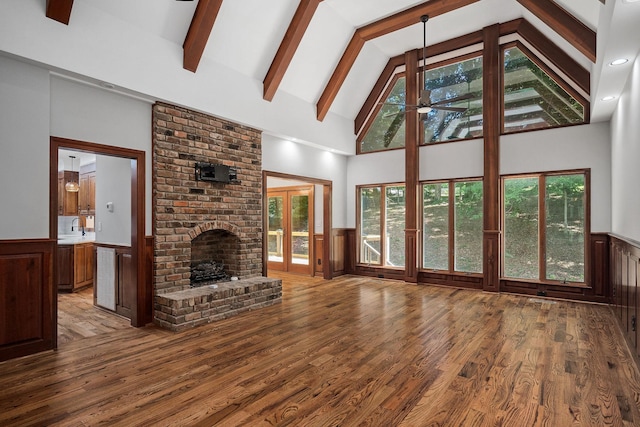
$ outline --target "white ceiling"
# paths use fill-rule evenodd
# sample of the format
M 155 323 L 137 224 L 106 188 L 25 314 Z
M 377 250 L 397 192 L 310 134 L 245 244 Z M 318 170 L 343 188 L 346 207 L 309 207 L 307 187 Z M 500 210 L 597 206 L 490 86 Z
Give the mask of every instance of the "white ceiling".
M 389 58 L 422 46 L 422 23 L 416 24 L 366 43 L 332 105 L 324 124 L 315 123 L 315 105 L 356 28 L 424 2 L 413 0 L 325 0 L 321 2 L 287 70 L 272 103 L 262 100 L 262 82 L 298 5 L 299 0 L 227 0 L 223 2 L 199 67 L 195 75 L 181 68 L 182 46 L 198 1 L 154 0 L 75 0 L 69 26 L 43 21 L 45 0 L 5 0 L 5 9 L 24 20 L 23 27 L 13 23 L 11 17 L 0 18 L 0 51 L 34 60 L 60 72 L 95 81 L 106 81 L 116 85 L 118 89 L 184 105 L 255 127 L 276 135 L 303 140 L 317 146 L 326 146 L 348 154 L 354 153 L 353 121 Z M 479 30 L 485 26 L 524 17 L 592 73 L 592 121 L 609 120 L 616 103 L 600 101 L 606 95 L 620 95 L 640 46 L 640 2 L 627 4 L 620 0 L 607 0 L 606 7 L 598 0 L 555 0 L 598 33 L 598 62 L 593 64 L 515 0 L 483 0 L 463 8 L 431 19 L 427 25 L 429 45 Z M 30 30 L 43 33 L 39 47 L 19 39 L 22 34 L 13 34 L 14 39 L 8 40 L 3 32 L 26 32 Z M 241 85 L 232 99 L 226 94 L 224 101 L 215 97 L 216 89 L 234 84 Z M 615 69 L 604 64 L 619 56 L 627 57 L 631 62 Z M 323 127 L 332 127 L 349 136 L 336 138 L 334 133 L 324 133 Z M 104 64 L 89 63 L 97 51 Z M 281 122 L 282 115 L 290 117 L 290 123 Z M 31 17 L 37 9 L 41 16 Z M 89 38 L 84 45 L 80 38 Z

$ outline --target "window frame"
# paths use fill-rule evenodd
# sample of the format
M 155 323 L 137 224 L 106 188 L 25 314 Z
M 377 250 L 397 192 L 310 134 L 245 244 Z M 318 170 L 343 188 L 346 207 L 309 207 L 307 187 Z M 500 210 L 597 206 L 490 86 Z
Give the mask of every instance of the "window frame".
M 511 174 L 500 175 L 500 220 L 501 232 L 500 243 L 501 249 L 500 280 L 545 284 L 581 288 L 590 288 L 590 268 L 591 262 L 590 258 L 589 243 L 591 232 L 591 193 L 590 168 L 576 169 L 554 171 Z M 546 278 L 546 216 L 546 177 L 572 175 L 580 175 L 584 175 L 585 186 L 584 203 L 584 236 L 583 240 L 584 268 L 584 282 L 569 282 L 557 280 L 550 280 Z M 504 276 L 506 252 L 505 247 L 505 193 L 504 188 L 505 180 L 518 178 L 538 178 L 538 184 L 538 279 L 532 279 Z
M 467 178 L 443 179 L 419 181 L 420 202 L 419 206 L 420 210 L 419 214 L 420 222 L 420 243 L 417 256 L 420 261 L 419 267 L 419 271 L 423 272 L 442 273 L 453 275 L 470 276 L 482 278 L 484 274 L 484 271 L 476 272 L 464 272 L 455 270 L 455 184 L 461 182 L 483 182 L 483 177 L 471 177 Z M 423 196 L 424 192 L 423 185 L 441 184 L 448 183 L 448 233 L 447 237 L 448 245 L 448 266 L 447 270 L 425 267 L 423 255 L 424 247 L 424 203 Z
M 479 57 L 479 58 L 484 59 L 483 52 L 481 49 L 471 52 L 465 53 L 430 64 L 426 64 L 426 70 L 438 68 Z M 419 147 L 459 142 L 473 140 L 480 140 L 484 138 L 484 124 L 482 133 L 480 136 L 455 139 L 444 141 L 425 142 L 424 133 L 424 120 L 418 120 L 419 124 L 418 123 Z M 425 65 L 418 66 L 419 74 L 419 89 L 422 90 L 424 85 L 424 75 Z M 483 115 L 485 105 L 483 92 Z M 483 64 L 483 71 L 482 75 L 484 80 L 484 61 Z
M 389 96 L 399 79 L 407 77 L 403 66 L 397 68 L 386 86 L 379 99 L 379 101 L 369 115 L 361 131 L 356 137 L 356 155 L 376 153 L 405 149 L 405 146 L 399 147 L 385 148 L 373 151 L 362 151 L 362 144 L 367 134 L 371 128 L 377 116 L 382 109 L 382 105 Z
M 506 43 L 499 45 L 500 53 L 501 69 L 500 73 L 501 77 L 500 90 L 501 94 L 500 103 L 500 136 L 522 133 L 582 125 L 590 123 L 590 105 L 589 101 L 539 57 L 539 55 L 528 48 L 519 40 Z M 535 64 L 543 71 L 560 87 L 564 90 L 582 105 L 584 114 L 583 121 L 579 123 L 572 123 L 561 125 L 548 127 L 541 129 L 537 128 L 517 130 L 509 132 L 505 131 L 505 84 L 504 86 L 505 74 L 504 59 L 505 51 L 512 48 L 517 48 L 531 61 Z M 540 56 L 544 57 L 541 53 Z
M 356 265 L 361 266 L 399 270 L 404 270 L 406 266 L 393 266 L 387 264 L 386 253 L 386 216 L 387 211 L 386 200 L 386 188 L 401 186 L 405 188 L 405 196 L 406 194 L 406 184 L 403 182 L 395 182 L 397 183 L 371 184 L 356 185 L 356 238 L 357 242 L 356 259 Z M 380 204 L 381 208 L 380 217 L 380 264 L 366 263 L 362 262 L 361 257 L 361 253 L 362 225 L 361 221 L 362 217 L 362 205 L 361 190 L 369 188 L 380 188 Z M 406 203 L 405 205 L 405 213 L 406 211 Z

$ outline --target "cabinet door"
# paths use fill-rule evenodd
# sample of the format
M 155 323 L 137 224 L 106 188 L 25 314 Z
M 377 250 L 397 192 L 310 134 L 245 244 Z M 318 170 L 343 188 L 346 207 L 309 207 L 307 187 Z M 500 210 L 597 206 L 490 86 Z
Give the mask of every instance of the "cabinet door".
M 59 245 L 57 253 L 57 284 L 59 290 L 69 291 L 73 289 L 73 282 L 74 278 L 73 276 L 74 270 L 73 272 L 74 251 L 73 246 L 67 245 Z
M 95 214 L 95 185 L 96 177 L 95 172 L 93 172 L 88 175 L 88 198 L 89 214 Z
M 89 207 L 89 183 L 88 174 L 84 173 L 80 175 L 79 183 L 80 187 L 78 198 L 78 210 L 80 214 L 87 214 Z
M 75 270 L 75 285 L 77 286 L 86 281 L 86 270 L 85 266 L 86 262 L 86 253 L 84 245 L 75 245 L 75 260 L 74 264 Z

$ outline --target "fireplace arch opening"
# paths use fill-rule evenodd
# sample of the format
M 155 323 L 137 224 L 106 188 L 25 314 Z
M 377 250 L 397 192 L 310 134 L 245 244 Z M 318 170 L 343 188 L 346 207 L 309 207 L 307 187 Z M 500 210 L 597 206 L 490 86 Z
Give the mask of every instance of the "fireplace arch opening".
M 239 261 L 240 257 L 240 240 L 238 236 L 226 230 L 220 229 L 213 229 L 202 233 L 191 240 L 191 276 L 190 283 L 192 287 L 201 286 L 212 282 L 227 281 L 231 277 L 240 275 Z

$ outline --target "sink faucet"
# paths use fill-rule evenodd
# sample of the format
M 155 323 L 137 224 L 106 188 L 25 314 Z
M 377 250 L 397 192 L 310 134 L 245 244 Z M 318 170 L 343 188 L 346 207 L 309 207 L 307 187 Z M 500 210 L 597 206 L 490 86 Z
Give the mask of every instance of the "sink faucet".
M 84 226 L 85 225 L 81 224 L 80 219 L 81 218 L 77 217 L 73 219 L 71 225 L 71 230 L 73 233 L 74 229 L 74 225 L 73 225 L 75 221 L 78 221 L 79 225 L 78 228 L 82 229 L 81 230 L 81 235 L 84 236 L 85 236 L 85 231 Z

